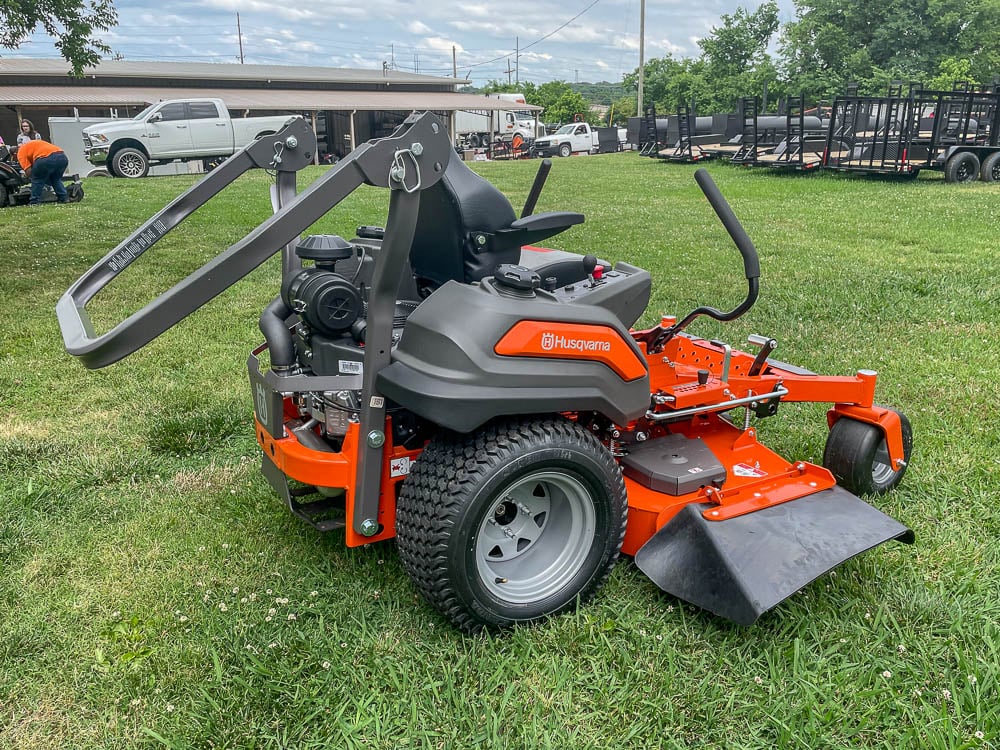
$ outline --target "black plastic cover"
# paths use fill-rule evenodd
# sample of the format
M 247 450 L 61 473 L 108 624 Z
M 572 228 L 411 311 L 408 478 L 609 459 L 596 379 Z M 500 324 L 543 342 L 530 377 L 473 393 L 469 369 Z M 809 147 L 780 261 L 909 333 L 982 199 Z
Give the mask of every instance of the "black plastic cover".
M 712 486 L 725 482 L 727 471 L 708 447 L 700 438 L 690 439 L 680 434 L 672 434 L 629 447 L 629 453 L 621 459 L 624 474 L 648 488 L 674 496 L 696 491 L 703 486 Z
M 644 415 L 650 399 L 648 374 L 626 383 L 609 367 L 599 361 L 496 355 L 493 347 L 517 323 L 525 319 L 545 321 L 600 325 L 616 329 L 641 360 L 642 354 L 615 313 L 598 306 L 565 303 L 549 298 L 520 299 L 501 295 L 488 280 L 475 287 L 451 282 L 438 289 L 410 315 L 390 365 L 378 374 L 377 385 L 379 392 L 425 419 L 458 432 L 469 432 L 498 415 L 541 414 L 583 410 L 599 412 L 620 425 Z

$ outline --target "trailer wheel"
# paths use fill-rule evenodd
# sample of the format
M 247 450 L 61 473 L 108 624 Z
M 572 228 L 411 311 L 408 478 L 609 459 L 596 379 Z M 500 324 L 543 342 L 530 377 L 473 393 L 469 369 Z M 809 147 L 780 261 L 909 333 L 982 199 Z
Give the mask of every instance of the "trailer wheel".
M 572 150 L 570 144 L 564 143 L 559 146 L 558 153 L 560 157 L 567 157 L 571 156 Z
M 980 179 L 985 182 L 995 182 L 1000 181 L 1000 152 L 995 152 L 986 157 L 982 162 L 980 173 Z
M 980 166 L 980 162 L 976 155 L 970 152 L 959 152 L 952 155 L 946 163 L 944 172 L 946 181 L 954 183 L 964 183 L 974 181 L 979 178 Z
M 149 166 L 149 162 L 145 154 L 141 151 L 135 148 L 122 148 L 114 154 L 111 161 L 111 165 L 115 174 L 121 177 L 128 178 L 140 178 L 144 177 L 148 174 Z
M 840 485 L 858 495 L 868 494 L 879 495 L 890 491 L 900 483 L 910 460 L 912 449 L 912 429 L 908 418 L 900 412 L 896 411 L 900 419 L 903 443 L 904 464 L 898 471 L 892 468 L 886 440 L 881 430 L 875 426 L 842 416 L 835 422 L 829 433 L 824 453 L 823 465 L 832 472 Z
M 604 446 L 590 433 L 575 423 L 558 418 L 510 419 L 491 423 L 472 434 L 443 433 L 430 442 L 415 464 L 402 489 L 396 508 L 397 542 L 402 563 L 425 598 L 453 624 L 466 632 L 536 621 L 568 609 L 593 597 L 606 579 L 619 554 L 625 530 L 627 503 L 624 485 L 618 465 Z

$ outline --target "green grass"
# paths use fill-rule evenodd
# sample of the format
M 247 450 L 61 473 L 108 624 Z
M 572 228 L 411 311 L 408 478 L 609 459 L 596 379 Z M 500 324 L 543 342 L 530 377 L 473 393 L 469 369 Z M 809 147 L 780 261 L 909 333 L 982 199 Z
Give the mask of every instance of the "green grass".
M 82 205 L 0 210 L 0 291 L 6 310 L 0 321 L 0 742 L 6 748 L 236 747 L 875 748 L 995 748 L 1000 742 L 1000 508 L 997 308 L 1000 303 L 1000 185 L 949 186 L 932 174 L 908 184 L 830 176 L 780 176 L 711 164 L 710 170 L 761 251 L 761 302 L 742 319 L 727 326 L 698 322 L 692 331 L 740 344 L 751 331 L 778 338 L 777 358 L 833 375 L 879 369 L 879 400 L 907 411 L 915 431 L 914 459 L 902 486 L 878 504 L 916 530 L 916 546 L 886 545 L 826 575 L 747 629 L 733 626 L 664 595 L 625 559 L 595 602 L 570 615 L 501 636 L 462 637 L 416 596 L 390 543 L 348 551 L 337 533 L 324 536 L 290 518 L 258 473 L 244 361 L 259 340 L 256 317 L 276 292 L 279 272 L 275 259 L 140 352 L 106 370 L 87 371 L 64 352 L 54 313 L 55 301 L 82 272 L 193 181 L 186 177 L 88 181 Z M 647 322 L 703 303 L 731 307 L 745 291 L 739 258 L 692 180 L 693 169 L 624 154 L 557 160 L 538 210 L 581 210 L 588 219 L 550 244 L 648 267 L 656 283 Z M 268 215 L 267 176 L 248 175 L 141 259 L 93 305 L 96 320 L 107 327 L 246 232 Z M 760 425 L 763 441 L 789 457 L 820 461 L 826 432 L 822 406 L 790 406 Z M 317 229 L 351 236 L 355 225 L 383 223 L 387 196 L 366 188 L 329 214 Z M 536 163 L 475 165 L 519 206 L 526 196 Z M 301 185 L 322 173 L 310 168 Z

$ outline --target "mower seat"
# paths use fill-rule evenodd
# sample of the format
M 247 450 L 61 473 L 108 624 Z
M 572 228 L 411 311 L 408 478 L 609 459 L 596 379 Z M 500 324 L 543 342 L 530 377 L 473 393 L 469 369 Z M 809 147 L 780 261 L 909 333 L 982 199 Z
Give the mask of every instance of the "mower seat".
M 568 212 L 552 212 L 536 214 L 518 219 L 508 199 L 491 184 L 468 168 L 453 151 L 443 175 L 435 185 L 421 192 L 415 236 L 410 252 L 410 263 L 421 294 L 425 296 L 449 280 L 472 284 L 492 274 L 498 264 L 517 264 L 521 256 L 521 247 L 539 242 L 584 221 L 583 214 Z

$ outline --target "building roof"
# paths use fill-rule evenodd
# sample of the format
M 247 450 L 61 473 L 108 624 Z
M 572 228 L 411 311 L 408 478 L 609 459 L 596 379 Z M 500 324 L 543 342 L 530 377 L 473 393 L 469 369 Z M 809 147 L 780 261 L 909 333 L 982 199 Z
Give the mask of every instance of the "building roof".
M 353 110 L 406 111 L 455 111 L 459 110 L 480 111 L 542 111 L 540 107 L 480 95 L 445 92 L 337 90 L 270 89 L 241 88 L 235 89 L 174 88 L 85 85 L 7 86 L 0 85 L 0 106 L 28 106 L 103 107 L 142 106 L 167 99 L 219 97 L 230 110 L 349 111 Z
M 370 70 L 326 67 L 216 63 L 137 61 L 122 61 L 106 60 L 84 69 L 84 76 L 91 79 L 112 78 L 136 78 L 140 79 L 245 81 L 341 84 L 402 84 L 457 85 L 465 82 L 459 79 L 403 72 L 396 70 Z M 48 78 L 68 76 L 69 63 L 64 60 L 3 57 L 0 61 L 0 80 L 10 77 L 29 77 Z

